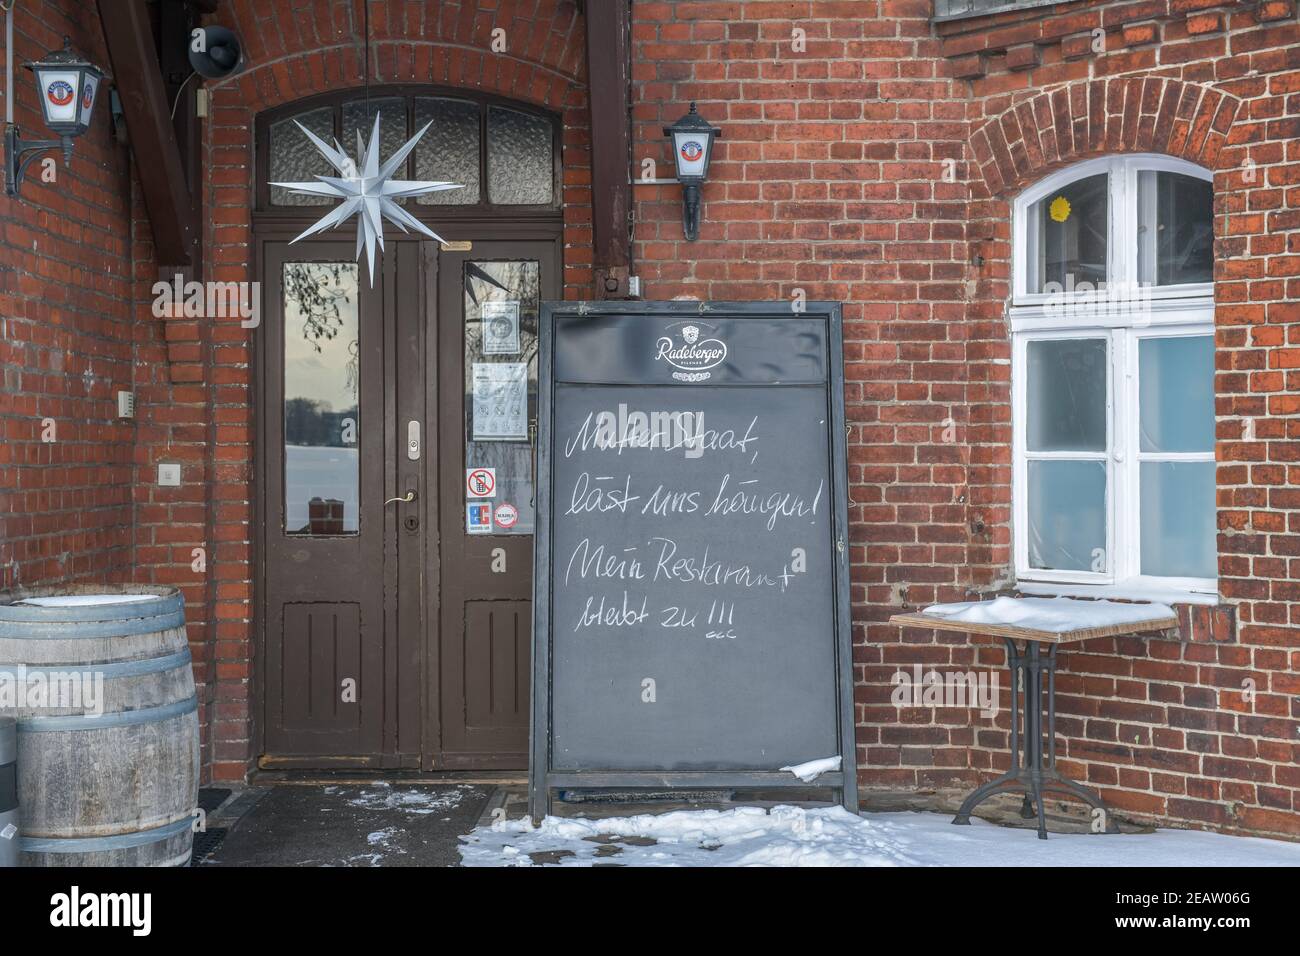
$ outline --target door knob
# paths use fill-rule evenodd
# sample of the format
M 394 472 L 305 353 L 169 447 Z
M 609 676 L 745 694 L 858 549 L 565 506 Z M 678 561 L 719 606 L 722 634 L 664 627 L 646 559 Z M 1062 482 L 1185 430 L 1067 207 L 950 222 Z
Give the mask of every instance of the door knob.
M 396 497 L 388 499 L 384 502 L 385 506 L 391 503 L 409 503 L 415 501 L 417 497 L 416 491 L 410 489 L 404 497 Z

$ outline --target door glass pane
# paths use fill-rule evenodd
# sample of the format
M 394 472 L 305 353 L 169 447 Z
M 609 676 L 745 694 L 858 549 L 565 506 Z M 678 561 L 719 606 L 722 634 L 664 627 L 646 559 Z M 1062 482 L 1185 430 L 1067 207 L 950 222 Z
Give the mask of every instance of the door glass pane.
M 465 517 L 467 534 L 533 534 L 535 489 L 533 444 L 537 397 L 537 334 L 540 299 L 540 269 L 537 261 L 466 261 L 463 276 L 465 328 L 465 408 L 466 452 Z
M 386 97 L 352 101 L 344 104 L 342 115 L 342 145 L 344 153 L 361 163 L 365 155 L 358 152 L 357 133 L 361 133 L 364 145 L 368 145 L 371 138 L 376 113 L 380 114 L 380 160 L 381 164 L 394 154 L 407 140 L 406 101 L 398 97 Z M 401 179 L 407 178 L 406 168 L 400 168 L 394 175 Z
M 1030 460 L 1028 464 L 1028 503 L 1029 565 L 1039 569 L 1103 572 L 1109 569 L 1106 547 L 1106 465 L 1099 461 L 1053 460 Z
M 452 182 L 462 184 L 464 189 L 444 190 L 419 196 L 416 202 L 427 205 L 460 205 L 478 203 L 480 198 L 480 107 L 476 103 L 440 98 L 416 98 L 414 108 L 414 133 L 430 122 L 434 123 L 415 147 L 415 180 Z
M 1188 462 L 1144 461 L 1140 465 L 1141 527 L 1141 571 L 1144 575 L 1211 578 L 1217 577 L 1215 486 L 1215 462 Z
M 1214 352 L 1212 336 L 1187 336 L 1183 337 L 1141 338 L 1139 346 L 1140 447 L 1143 452 L 1212 452 L 1214 448 Z
M 284 348 L 284 529 L 287 534 L 322 535 L 357 533 L 359 526 L 358 388 L 359 380 L 358 264 L 351 262 L 290 262 L 283 265 Z
M 1029 253 L 1028 291 L 1032 293 L 1072 291 L 1082 283 L 1096 284 L 1107 280 L 1108 218 L 1108 175 L 1103 173 L 1075 181 L 1043 197 L 1029 208 L 1029 234 L 1033 240 Z
M 1027 448 L 1031 451 L 1105 451 L 1107 447 L 1106 401 L 1107 379 L 1107 344 L 1105 339 L 1033 340 L 1026 345 L 1027 385 Z
M 1213 281 L 1213 191 L 1211 182 L 1174 172 L 1145 170 L 1138 173 L 1138 282 L 1163 286 L 1188 283 L 1207 283 Z
M 544 117 L 498 107 L 490 107 L 488 113 L 488 158 L 489 200 L 495 204 L 549 204 L 553 202 L 553 143 L 552 124 Z
M 315 182 L 315 175 L 337 175 L 333 167 L 295 124 L 296 120 L 327 143 L 331 143 L 334 135 L 333 121 L 334 111 L 329 107 L 305 112 L 271 124 L 269 132 L 269 180 L 273 182 Z M 300 206 L 309 205 L 330 205 L 335 201 L 325 196 L 297 195 L 281 187 L 271 186 L 270 201 L 276 205 Z

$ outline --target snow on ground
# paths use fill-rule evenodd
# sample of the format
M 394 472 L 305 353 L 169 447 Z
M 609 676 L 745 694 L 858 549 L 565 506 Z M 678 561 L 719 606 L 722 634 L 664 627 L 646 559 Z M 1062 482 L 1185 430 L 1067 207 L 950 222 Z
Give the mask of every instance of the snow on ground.
M 1146 604 L 1123 603 L 1105 600 L 1076 600 L 1068 598 L 1021 598 L 999 597 L 994 600 L 933 605 L 924 609 L 925 614 L 965 623 L 1016 626 L 1042 631 L 1058 633 L 1085 628 L 1095 628 L 1140 623 L 1173 617 L 1174 613 L 1168 605 L 1156 603 Z
M 396 810 L 415 815 L 427 815 L 446 811 L 460 805 L 463 791 L 470 788 L 466 784 L 455 790 L 441 792 L 417 789 L 395 789 L 388 783 L 377 783 L 362 790 L 358 796 L 346 800 L 353 807 L 370 810 Z M 338 792 L 338 787 L 327 787 L 324 792 L 331 795 Z
M 603 819 L 547 817 L 537 829 L 525 818 L 477 828 L 462 839 L 461 854 L 465 866 L 590 866 L 597 863 L 633 866 L 997 866 L 1020 867 L 1067 866 L 1300 866 L 1300 844 L 1195 831 L 1161 830 L 1146 834 L 1055 834 L 1041 842 L 1033 829 L 1007 828 L 975 819 L 970 826 L 953 826 L 950 815 L 912 812 L 851 814 L 841 807 L 807 809 L 780 805 L 769 810 L 749 806 L 728 810 L 692 810 Z

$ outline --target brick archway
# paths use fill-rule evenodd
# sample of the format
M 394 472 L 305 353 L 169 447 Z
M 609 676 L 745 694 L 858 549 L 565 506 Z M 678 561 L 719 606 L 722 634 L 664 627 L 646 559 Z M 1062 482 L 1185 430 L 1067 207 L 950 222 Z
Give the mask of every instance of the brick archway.
M 1241 103 L 1235 96 L 1200 85 L 1161 77 L 1131 76 L 1078 82 L 1064 85 L 1019 102 L 985 121 L 974 130 L 969 145 L 976 169 L 970 177 L 993 197 L 1014 193 L 1052 171 L 1097 155 L 1136 152 L 1159 153 L 1182 158 L 1214 171 Z

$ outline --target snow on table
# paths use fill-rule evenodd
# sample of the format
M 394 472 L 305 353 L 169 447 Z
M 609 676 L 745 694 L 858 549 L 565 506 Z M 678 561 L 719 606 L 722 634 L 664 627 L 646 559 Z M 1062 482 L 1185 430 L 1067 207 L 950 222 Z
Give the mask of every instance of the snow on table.
M 1014 598 L 1002 596 L 993 600 L 931 605 L 922 612 L 893 615 L 890 622 L 910 626 L 930 627 L 1017 638 L 1027 638 L 1052 642 L 1074 641 L 1094 637 L 1163 629 L 1177 626 L 1177 618 L 1170 606 L 1158 603 L 1126 603 L 1113 601 L 1064 598 Z
M 977 819 L 969 826 L 952 826 L 950 814 L 910 812 L 853 814 L 841 807 L 807 809 L 790 806 L 742 807 L 730 810 L 694 810 L 601 819 L 547 817 L 537 829 L 525 818 L 477 828 L 461 840 L 462 863 L 473 867 L 551 865 L 585 867 L 595 863 L 658 867 L 683 866 L 997 866 L 1020 867 L 1075 866 L 1123 867 L 1134 866 L 1190 867 L 1207 865 L 1253 867 L 1300 866 L 1300 844 L 1249 837 L 1233 837 L 1198 831 L 1160 830 L 1147 834 L 1053 834 L 1050 841 L 1035 840 L 1032 831 L 998 826 Z

